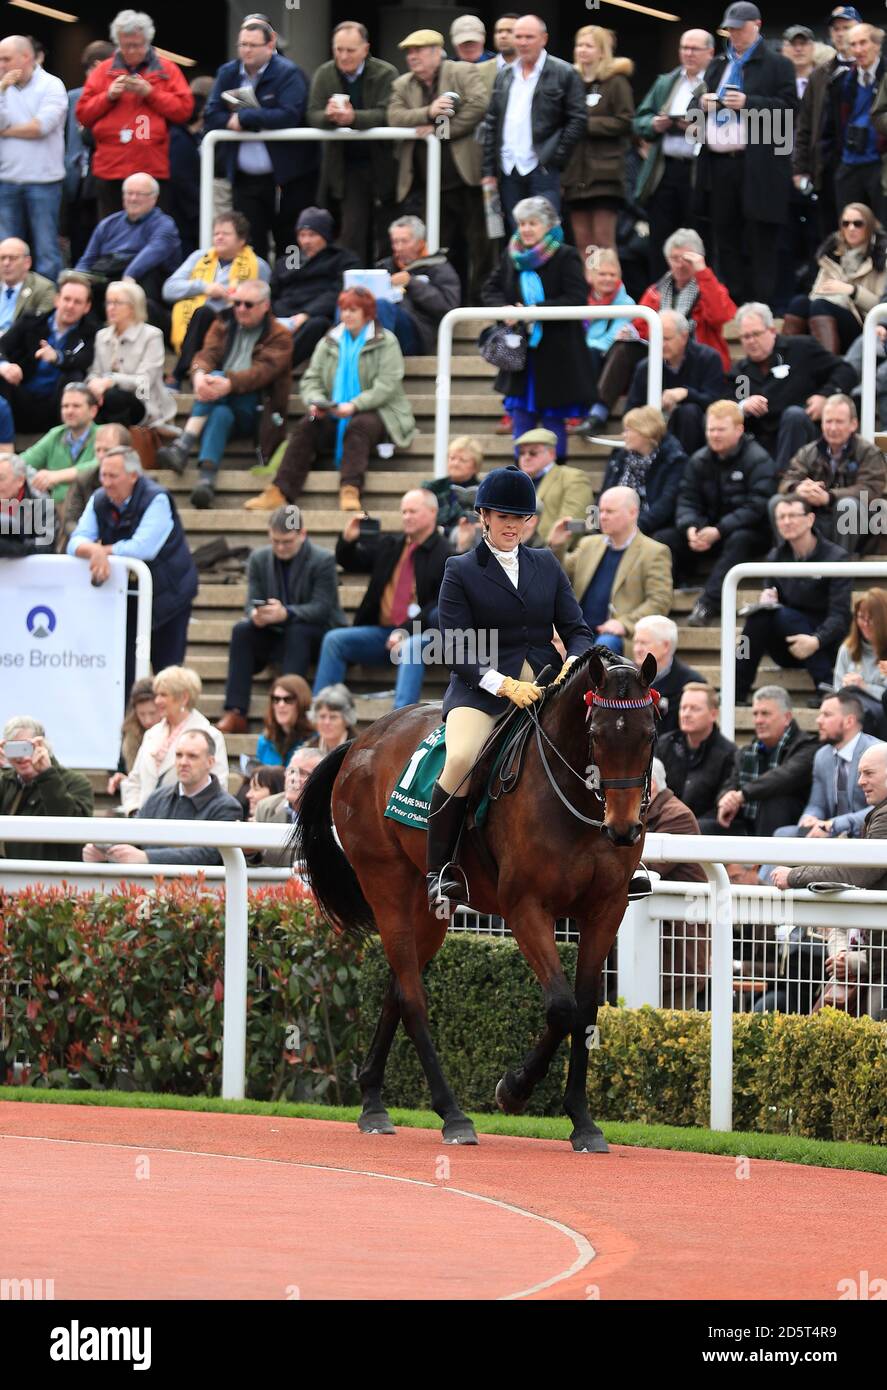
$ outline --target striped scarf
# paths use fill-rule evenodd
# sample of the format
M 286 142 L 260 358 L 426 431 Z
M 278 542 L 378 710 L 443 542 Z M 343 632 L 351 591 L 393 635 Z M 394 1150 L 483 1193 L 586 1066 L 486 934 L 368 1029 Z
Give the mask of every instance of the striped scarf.
M 529 248 L 525 247 L 517 231 L 509 241 L 508 254 L 519 276 L 521 303 L 529 306 L 543 303 L 545 298 L 544 286 L 536 270 L 548 262 L 563 243 L 563 230 L 559 224 L 550 229 L 537 244 Z M 530 348 L 537 347 L 542 337 L 542 324 L 533 322 L 529 327 L 527 343 Z
M 752 821 L 756 818 L 759 803 L 751 799 L 749 793 L 755 780 L 780 764 L 787 745 L 794 733 L 796 726 L 792 720 L 774 748 L 768 750 L 763 743 L 757 740 L 750 745 L 740 750 L 738 769 L 739 785 L 746 798 L 740 810 L 745 819 Z

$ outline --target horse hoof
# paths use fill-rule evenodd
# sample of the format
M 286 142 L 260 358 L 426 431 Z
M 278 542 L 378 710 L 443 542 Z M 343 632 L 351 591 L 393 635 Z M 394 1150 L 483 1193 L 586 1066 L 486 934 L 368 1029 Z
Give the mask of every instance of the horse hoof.
M 442 1138 L 444 1143 L 450 1145 L 477 1146 L 479 1141 L 474 1126 L 470 1120 L 465 1119 L 444 1125 L 442 1131 Z
M 526 1108 L 527 1100 L 520 1099 L 513 1093 L 508 1084 L 507 1076 L 504 1076 L 497 1085 L 495 1093 L 495 1099 L 498 1106 L 505 1114 L 516 1115 L 522 1114 Z
M 381 1135 L 396 1135 L 396 1129 L 386 1111 L 362 1113 L 357 1122 L 359 1131 L 364 1134 Z
M 593 1131 L 575 1132 L 571 1135 L 571 1143 L 574 1150 L 578 1153 L 608 1153 L 609 1149 L 603 1134 L 598 1130 Z

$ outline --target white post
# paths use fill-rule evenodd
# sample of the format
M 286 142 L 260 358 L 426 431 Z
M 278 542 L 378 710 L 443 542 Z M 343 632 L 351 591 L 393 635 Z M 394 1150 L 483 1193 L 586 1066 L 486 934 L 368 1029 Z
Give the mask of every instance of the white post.
M 438 333 L 437 354 L 435 446 L 434 476 L 439 479 L 447 476 L 447 457 L 450 423 L 452 344 L 455 323 L 481 319 L 490 322 L 512 319 L 522 322 L 557 322 L 599 319 L 642 319 L 648 324 L 649 336 L 647 403 L 657 408 L 661 406 L 662 380 L 662 326 L 658 314 L 647 306 L 541 306 L 463 307 L 448 311 L 440 322 Z
M 147 564 L 141 560 L 125 557 L 124 562 L 129 572 L 136 576 L 138 585 L 137 602 L 135 657 L 135 680 L 146 678 L 150 673 L 150 661 L 153 595 L 153 576 Z
M 659 935 L 657 923 L 650 920 L 649 899 L 641 899 L 628 903 L 618 934 L 617 959 L 617 993 L 627 1008 L 639 1008 L 645 1005 L 660 1007 Z
M 702 863 L 710 885 L 711 917 L 710 1108 L 710 1128 L 715 1131 L 731 1131 L 733 1126 L 733 1049 L 732 1045 L 733 995 L 732 953 L 733 929 L 731 886 L 723 863 Z
M 225 869 L 225 936 L 223 1022 L 222 1095 L 225 1099 L 243 1099 L 245 1094 L 247 987 L 248 961 L 248 885 L 245 856 L 242 849 L 223 846 L 220 850 Z
M 828 578 L 887 578 L 887 561 L 864 561 L 848 559 L 844 561 L 818 562 L 749 562 L 733 566 L 725 577 L 722 586 L 720 706 L 720 728 L 725 737 L 732 740 L 735 736 L 735 680 L 736 640 L 735 636 L 737 591 L 739 583 L 745 578 L 791 578 L 807 574 Z
M 873 440 L 876 427 L 876 383 L 877 361 L 877 326 L 887 318 L 887 304 L 876 304 L 867 314 L 864 322 L 863 333 L 861 417 L 860 423 L 862 437 L 869 441 Z
M 436 135 L 431 134 L 425 137 L 427 158 L 426 181 L 426 242 L 429 253 L 436 253 L 440 248 L 440 218 L 441 182 L 441 143 Z

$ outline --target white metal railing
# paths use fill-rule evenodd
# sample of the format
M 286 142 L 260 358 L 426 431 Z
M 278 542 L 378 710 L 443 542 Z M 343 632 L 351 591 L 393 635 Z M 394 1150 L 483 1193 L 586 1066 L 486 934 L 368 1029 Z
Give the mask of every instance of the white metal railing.
M 362 131 L 355 131 L 347 129 L 329 130 L 306 128 L 253 132 L 226 130 L 212 130 L 205 133 L 200 146 L 200 246 L 205 247 L 212 243 L 214 161 L 216 145 L 223 142 L 260 141 L 266 143 L 272 141 L 299 142 L 333 141 L 341 142 L 425 140 L 427 156 L 426 199 L 426 242 L 429 252 L 437 252 L 440 241 L 440 191 L 441 157 L 440 138 L 435 134 L 418 136 L 415 128 L 383 127 Z
M 205 879 L 209 891 L 214 892 L 225 883 L 225 868 L 220 866 L 188 865 L 161 866 L 139 863 L 122 865 L 49 860 L 37 861 L 9 858 L 0 860 L 0 886 L 10 893 L 33 887 L 54 887 L 65 884 L 81 892 L 115 892 L 123 883 L 138 882 L 152 883 L 159 876 Z M 247 884 L 251 888 L 282 885 L 291 881 L 293 874 L 289 868 L 259 867 L 246 867 Z M 114 822 L 120 827 L 115 843 L 130 843 L 129 827 L 133 824 L 129 819 L 119 818 Z
M 248 881 L 243 850 L 282 848 L 290 827 L 223 822 L 131 820 L 124 827 L 109 818 L 52 818 L 0 816 L 0 842 L 41 841 L 45 843 L 110 844 L 119 842 L 124 832 L 128 842 L 145 846 L 190 845 L 217 847 L 225 868 L 225 938 L 222 1097 L 243 1099 L 245 1087 Z M 645 836 L 644 855 L 649 862 L 698 862 L 708 877 L 711 930 L 711 1072 L 710 1125 L 713 1130 L 729 1131 L 732 1127 L 733 890 L 724 867 L 725 863 L 809 865 L 813 864 L 887 868 L 887 842 L 785 839 L 737 836 L 675 835 L 652 833 Z M 645 929 L 640 909 L 631 908 L 623 921 L 620 948 L 627 956 L 626 970 L 642 955 L 637 933 Z M 155 876 L 177 877 L 178 866 L 153 866 Z M 679 892 L 687 893 L 687 885 L 679 885 Z
M 735 643 L 737 589 L 740 582 L 747 578 L 797 578 L 805 573 L 828 578 L 887 577 L 887 560 L 862 561 L 849 559 L 845 561 L 815 562 L 771 562 L 763 561 L 739 564 L 729 570 L 722 583 L 721 633 L 720 720 L 721 730 L 725 737 L 732 740 L 735 734 L 736 652 Z
M 662 383 L 662 325 L 658 314 L 648 306 L 632 305 L 590 306 L 507 306 L 491 307 L 462 307 L 448 311 L 441 320 L 438 331 L 437 349 L 438 365 L 435 390 L 435 437 L 434 474 L 436 478 L 446 477 L 450 427 L 453 332 L 457 323 L 473 320 L 484 320 L 490 323 L 505 320 L 549 322 L 603 319 L 643 319 L 649 327 L 649 341 L 647 387 L 647 404 L 661 409 Z
M 862 377 L 860 433 L 865 440 L 873 440 L 876 428 L 876 391 L 878 326 L 887 320 L 887 304 L 878 304 L 872 307 L 866 315 L 863 328 Z

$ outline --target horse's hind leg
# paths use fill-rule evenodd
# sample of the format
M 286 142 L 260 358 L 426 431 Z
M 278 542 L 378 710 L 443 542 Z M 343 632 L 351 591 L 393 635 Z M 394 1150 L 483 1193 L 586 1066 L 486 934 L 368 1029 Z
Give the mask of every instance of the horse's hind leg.
M 397 1132 L 382 1101 L 381 1091 L 386 1063 L 400 1018 L 396 979 L 391 971 L 383 1002 L 381 1012 L 369 1051 L 359 1076 L 359 1082 L 362 1099 L 362 1111 L 358 1121 L 358 1128 L 364 1133 L 390 1135 Z
M 429 1085 L 432 1106 L 443 1121 L 442 1137 L 445 1143 L 466 1145 L 478 1143 L 474 1126 L 458 1105 L 444 1074 L 432 1041 L 428 1023 L 427 1000 L 420 972 L 436 952 L 446 933 L 446 925 L 435 921 L 428 911 L 424 879 L 409 904 L 412 911 L 405 926 L 403 906 L 397 911 L 396 927 L 390 914 L 385 920 L 377 911 L 377 919 L 389 961 L 396 976 L 396 996 L 405 1030 L 415 1048 Z M 411 922 L 420 922 L 415 932 Z
M 547 1026 L 539 1040 L 526 1056 L 517 1071 L 507 1071 L 496 1087 L 495 1097 L 498 1105 L 506 1114 L 519 1114 L 523 1112 L 536 1085 L 547 1073 L 552 1059 L 560 1044 L 573 1027 L 576 1003 L 572 989 L 564 974 L 553 938 L 551 920 L 540 908 L 523 906 L 505 918 L 522 952 L 533 969 L 542 988 Z

